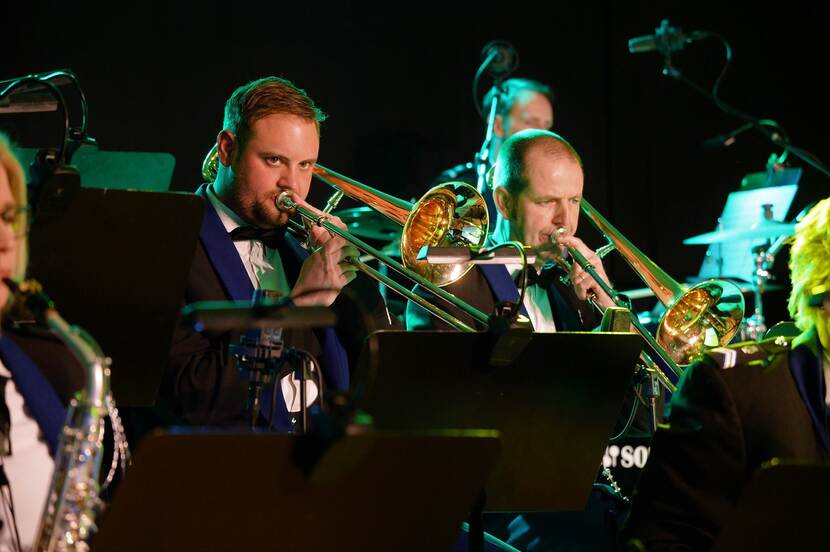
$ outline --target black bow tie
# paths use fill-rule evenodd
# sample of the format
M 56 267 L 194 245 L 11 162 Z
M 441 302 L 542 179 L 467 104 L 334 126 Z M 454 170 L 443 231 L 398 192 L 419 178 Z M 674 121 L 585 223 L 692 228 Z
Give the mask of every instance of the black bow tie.
M 271 249 L 276 249 L 283 239 L 285 234 L 286 227 L 282 227 L 267 229 L 245 226 L 240 226 L 230 232 L 230 236 L 233 241 L 257 240 L 261 242 L 267 247 Z
M 544 289 L 547 289 L 555 280 L 561 276 L 561 272 L 556 265 L 549 264 L 544 266 L 540 273 L 536 269 L 534 266 L 527 266 L 527 286 L 538 285 Z M 521 283 L 519 279 L 522 272 L 518 272 L 516 278 L 517 286 Z

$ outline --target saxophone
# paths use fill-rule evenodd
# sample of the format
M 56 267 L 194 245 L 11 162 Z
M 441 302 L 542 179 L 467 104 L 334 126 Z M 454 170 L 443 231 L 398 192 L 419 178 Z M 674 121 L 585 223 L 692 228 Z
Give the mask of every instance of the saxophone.
M 110 362 L 93 338 L 82 329 L 68 324 L 60 315 L 52 302 L 43 292 L 39 283 L 33 280 L 17 283 L 4 278 L 4 282 L 38 319 L 45 322 L 56 336 L 69 348 L 85 368 L 86 384 L 71 401 L 66 421 L 55 456 L 55 466 L 49 492 L 33 547 L 34 551 L 88 551 L 91 538 L 97 530 L 96 518 L 103 510 L 104 504 L 99 495 L 113 480 L 117 470 L 125 471 L 130 459 L 129 447 L 109 386 Z M 112 462 L 103 486 L 99 484 L 106 417 L 110 417 L 114 442 Z

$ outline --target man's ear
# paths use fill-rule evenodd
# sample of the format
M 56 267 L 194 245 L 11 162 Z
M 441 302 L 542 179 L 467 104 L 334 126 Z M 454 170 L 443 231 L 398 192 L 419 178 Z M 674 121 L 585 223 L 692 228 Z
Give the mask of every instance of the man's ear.
M 487 171 L 485 175 L 485 182 L 487 186 L 490 190 L 493 190 L 494 186 L 493 184 L 494 180 L 495 164 L 490 167 Z
M 515 206 L 514 198 L 504 186 L 499 186 L 493 190 L 493 199 L 496 206 L 503 218 L 509 221 L 512 221 L 514 216 Z
M 504 123 L 503 116 L 497 114 L 494 119 L 493 128 L 493 132 L 496 136 L 500 138 L 504 138 Z
M 237 140 L 233 133 L 228 130 L 222 130 L 217 136 L 218 154 L 219 160 L 223 166 L 228 167 L 232 164 L 237 145 Z

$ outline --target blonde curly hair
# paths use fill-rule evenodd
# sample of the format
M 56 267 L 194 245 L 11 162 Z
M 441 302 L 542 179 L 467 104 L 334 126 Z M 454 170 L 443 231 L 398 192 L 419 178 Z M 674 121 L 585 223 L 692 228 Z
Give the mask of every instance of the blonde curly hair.
M 797 225 L 791 248 L 789 265 L 791 273 L 792 288 L 788 303 L 789 313 L 799 329 L 805 331 L 817 323 L 818 313 L 815 308 L 809 306 L 809 299 L 817 289 L 830 284 L 830 198 L 826 198 L 815 205 Z

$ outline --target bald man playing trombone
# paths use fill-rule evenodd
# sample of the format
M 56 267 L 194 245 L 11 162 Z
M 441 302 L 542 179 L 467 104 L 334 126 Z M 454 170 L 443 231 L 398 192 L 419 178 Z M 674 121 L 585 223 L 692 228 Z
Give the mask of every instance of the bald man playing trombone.
M 583 267 L 569 260 L 568 250 L 578 250 L 594 267 L 600 278 L 608 279 L 598 255 L 576 236 L 584 181 L 581 160 L 572 146 L 560 136 L 550 131 L 529 129 L 518 132 L 507 139 L 500 149 L 491 177 L 497 219 L 494 232 L 490 239 L 493 244 L 516 241 L 530 247 L 536 258 L 534 265 L 528 268 L 529 276 L 521 311 L 536 332 L 571 331 L 590 331 L 600 324 L 601 314 L 587 299 L 595 295 L 594 302 L 602 308 L 615 305 Z M 541 512 L 521 515 L 510 514 L 508 543 L 521 549 L 536 550 L 606 549 L 611 543 L 608 536 L 616 531 L 616 527 L 604 525 L 624 508 L 618 498 L 598 490 L 592 496 L 586 511 L 563 514 Z M 465 276 L 443 289 L 484 313 L 494 313 L 499 303 L 519 304 L 519 289 L 515 280 L 521 271 L 521 265 L 476 264 Z M 429 314 L 413 302 L 408 302 L 406 314 L 407 328 L 411 330 L 452 330 L 451 326 Z M 486 328 L 460 309 L 452 307 L 446 311 L 479 330 Z M 628 403 L 623 408 L 626 418 L 632 407 Z M 500 522 L 493 520 L 495 532 Z M 424 295 L 423 291 L 416 287 L 415 292 Z
M 529 269 L 528 285 L 521 310 L 529 319 L 535 331 L 589 331 L 599 323 L 600 315 L 586 299 L 593 294 L 601 307 L 615 305 L 589 274 L 576 263 L 563 262 L 566 248 L 576 248 L 591 262 L 599 275 L 608 281 L 600 258 L 574 235 L 577 229 L 583 188 L 583 173 L 581 160 L 571 145 L 560 136 L 550 131 L 530 129 L 512 135 L 501 148 L 492 173 L 493 198 L 497 208 L 495 230 L 490 239 L 493 243 L 517 241 L 531 247 L 536 256 L 535 266 Z M 462 278 L 444 289 L 482 312 L 492 313 L 500 302 L 518 302 L 519 292 L 514 280 L 520 271 L 520 265 L 478 265 Z M 406 320 L 408 330 L 451 329 L 449 325 L 433 317 L 415 303 L 407 304 Z M 461 310 L 453 307 L 446 310 L 461 320 L 479 329 L 484 327 Z

